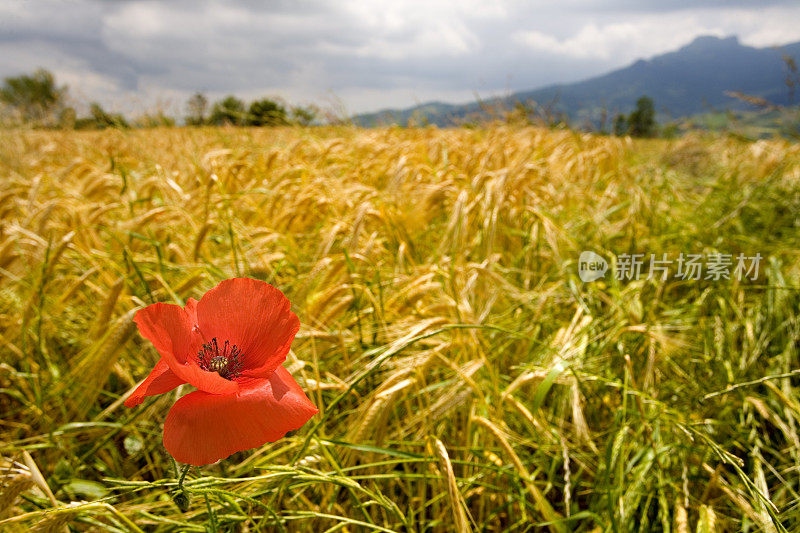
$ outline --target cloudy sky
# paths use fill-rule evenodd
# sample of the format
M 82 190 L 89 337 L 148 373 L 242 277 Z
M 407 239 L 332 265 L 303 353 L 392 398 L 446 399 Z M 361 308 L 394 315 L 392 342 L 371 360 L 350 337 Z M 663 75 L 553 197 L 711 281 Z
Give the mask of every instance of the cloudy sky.
M 39 66 L 51 70 L 77 101 L 97 100 L 111 109 L 131 113 L 160 107 L 181 114 L 187 97 L 200 90 L 213 99 L 231 93 L 248 100 L 260 96 L 280 97 L 293 104 L 313 103 L 347 112 L 362 112 L 387 107 L 404 107 L 431 100 L 458 102 L 561 82 L 575 81 L 683 46 L 699 35 L 738 36 L 744 44 L 762 47 L 800 41 L 800 3 L 793 1 L 653 0 L 563 0 L 559 2 L 531 0 L 362 0 L 299 1 L 277 0 L 177 0 L 161 2 L 138 0 L 0 0 L 0 77 L 29 73 Z

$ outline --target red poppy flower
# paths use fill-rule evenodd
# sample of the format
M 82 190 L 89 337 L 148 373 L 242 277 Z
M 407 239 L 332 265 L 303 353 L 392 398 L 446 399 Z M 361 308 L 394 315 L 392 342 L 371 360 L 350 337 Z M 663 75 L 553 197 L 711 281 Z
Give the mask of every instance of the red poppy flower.
M 298 429 L 318 411 L 291 376 L 282 366 L 299 326 L 299 320 L 290 309 L 290 302 L 278 289 L 264 282 L 247 278 L 225 280 L 206 293 L 199 301 L 190 298 L 185 306 L 157 303 L 137 311 L 134 319 L 142 335 L 152 342 L 161 357 L 150 374 L 125 402 L 129 408 L 140 404 L 146 396 L 163 394 L 186 382 L 199 389 L 180 398 L 169 411 L 164 426 L 163 443 L 171 455 L 180 462 L 198 466 L 211 463 L 235 453 L 278 440 L 289 431 Z

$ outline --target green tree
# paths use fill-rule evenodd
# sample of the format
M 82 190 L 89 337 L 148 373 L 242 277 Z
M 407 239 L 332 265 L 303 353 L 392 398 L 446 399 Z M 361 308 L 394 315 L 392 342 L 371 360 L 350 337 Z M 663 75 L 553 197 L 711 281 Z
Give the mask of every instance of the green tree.
M 314 106 L 296 106 L 291 108 L 291 122 L 301 126 L 308 126 L 312 124 L 318 115 L 318 109 Z
M 57 124 L 59 115 L 64 106 L 64 101 L 67 90 L 66 86 L 57 86 L 53 74 L 43 69 L 38 69 L 31 75 L 25 75 L 5 78 L 3 86 L 0 90 L 0 101 L 7 105 L 20 120 L 35 125 L 52 126 Z
M 239 99 L 232 95 L 224 99 L 215 103 L 208 122 L 214 125 L 245 125 L 247 116 L 245 109 L 245 104 Z
M 186 124 L 190 126 L 199 126 L 205 124 L 207 120 L 206 114 L 208 105 L 208 99 L 203 93 L 197 93 L 188 99 L 186 106 L 187 107 Z
M 267 99 L 261 99 L 251 103 L 248 114 L 248 124 L 254 126 L 273 126 L 284 125 L 288 123 L 286 109 L 279 103 L 273 100 Z
M 616 115 L 614 122 L 613 129 L 615 136 L 623 136 L 627 134 L 629 128 L 627 119 L 625 115 L 620 113 Z
M 143 128 L 172 127 L 175 125 L 175 119 L 162 111 L 158 111 L 153 113 L 146 113 L 138 117 L 134 122 L 135 127 Z
M 646 96 L 642 96 L 637 100 L 635 110 L 628 116 L 629 130 L 630 134 L 635 137 L 651 137 L 655 136 L 656 132 L 655 111 L 653 99 Z
M 79 129 L 102 129 L 114 127 L 119 128 L 128 128 L 129 124 L 121 114 L 106 112 L 99 103 L 94 102 L 90 104 L 90 117 L 78 119 L 75 123 L 75 127 Z

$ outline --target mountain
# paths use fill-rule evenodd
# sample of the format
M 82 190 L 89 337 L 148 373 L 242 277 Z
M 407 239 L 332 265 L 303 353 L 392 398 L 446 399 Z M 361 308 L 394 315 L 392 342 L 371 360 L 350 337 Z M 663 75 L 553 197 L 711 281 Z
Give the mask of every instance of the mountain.
M 639 96 L 646 95 L 653 99 L 661 119 L 677 118 L 720 109 L 742 110 L 753 109 L 752 105 L 725 93 L 736 92 L 765 99 L 777 105 L 791 104 L 791 94 L 786 82 L 790 70 L 784 58 L 791 57 L 800 65 L 800 42 L 777 47 L 757 48 L 742 45 L 736 37 L 719 38 L 711 36 L 702 36 L 680 49 L 645 60 L 639 60 L 626 67 L 576 83 L 554 85 L 479 102 L 458 105 L 434 102 L 402 110 L 386 110 L 354 117 L 356 123 L 363 125 L 416 122 L 447 126 L 487 118 L 490 114 L 487 109 L 512 110 L 519 102 L 546 111 L 549 116 L 566 116 L 572 123 L 597 127 L 605 114 L 609 123 L 613 114 L 630 112 Z M 796 71 L 793 77 L 800 83 L 800 77 Z M 796 97 L 800 101 L 800 85 Z

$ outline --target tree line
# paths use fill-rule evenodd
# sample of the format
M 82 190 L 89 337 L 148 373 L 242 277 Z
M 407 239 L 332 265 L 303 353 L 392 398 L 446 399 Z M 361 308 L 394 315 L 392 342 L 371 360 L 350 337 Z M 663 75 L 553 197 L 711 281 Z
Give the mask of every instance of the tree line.
M 78 116 L 75 108 L 69 105 L 68 88 L 64 85 L 58 86 L 52 73 L 40 68 L 32 74 L 6 78 L 0 90 L 0 124 L 29 125 L 34 127 L 88 129 L 173 126 L 180 120 L 160 112 L 145 114 L 130 122 L 123 114 L 106 111 L 98 102 L 89 104 L 88 115 Z M 196 93 L 187 100 L 185 107 L 185 115 L 181 120 L 188 126 L 257 126 L 310 125 L 316 123 L 319 113 L 318 109 L 312 106 L 298 106 L 288 107 L 279 100 L 263 98 L 247 103 L 232 94 L 212 103 L 203 93 Z M 636 103 L 636 108 L 629 114 L 617 114 L 613 123 L 613 133 L 618 136 L 651 137 L 658 135 L 653 99 L 643 95 Z M 527 123 L 531 111 L 523 105 L 521 110 L 514 108 L 513 117 L 522 112 Z
M 502 103 L 496 107 L 489 105 L 481 105 L 481 110 L 492 117 L 498 117 L 504 122 L 514 125 L 535 125 L 552 128 L 570 127 L 570 120 L 566 112 L 557 112 L 554 108 L 555 100 L 548 105 L 539 106 L 533 101 L 516 101 L 510 110 Z M 668 125 L 660 130 L 656 117 L 655 104 L 652 98 L 645 96 L 641 96 L 636 103 L 635 109 L 628 114 L 616 113 L 612 123 L 613 128 L 612 132 L 615 136 L 650 137 L 656 137 L 660 135 L 668 137 L 674 135 L 675 125 Z M 603 108 L 599 123 L 587 121 L 581 130 L 588 131 L 594 131 L 605 136 L 610 132 L 606 129 L 607 111 Z M 469 127 L 475 127 L 480 122 L 466 122 Z
M 646 96 L 642 96 L 637 100 L 635 109 L 629 115 L 621 114 L 616 115 L 614 122 L 614 135 L 621 136 L 626 135 L 630 135 L 634 137 L 654 137 L 657 133 L 657 124 L 655 118 L 655 108 L 654 101 L 650 98 Z
M 69 104 L 68 86 L 57 84 L 54 75 L 45 69 L 38 69 L 35 73 L 6 78 L 0 90 L 0 124 L 25 125 L 48 128 L 99 129 L 113 127 L 121 128 L 140 127 L 174 126 L 179 120 L 162 112 L 145 114 L 130 122 L 124 115 L 107 111 L 97 101 L 89 104 L 88 115 L 79 116 L 74 107 Z M 279 100 L 267 98 L 256 99 L 248 104 L 233 95 L 228 96 L 212 104 L 204 94 L 196 93 L 186 102 L 186 113 L 182 121 L 189 126 L 213 125 L 256 126 L 309 125 L 315 123 L 319 111 L 313 106 L 287 106 Z

